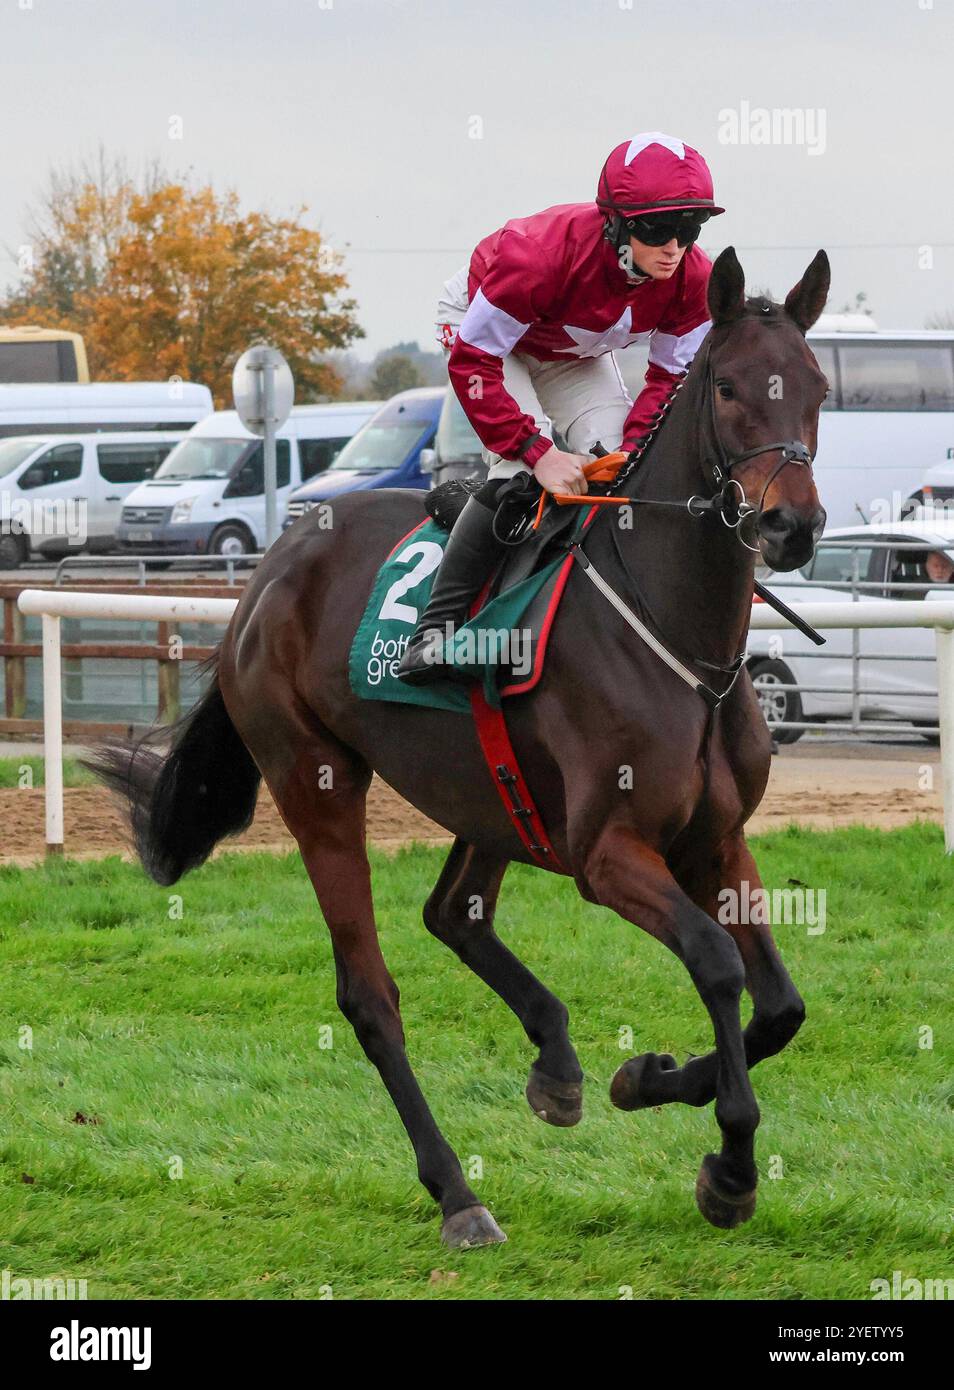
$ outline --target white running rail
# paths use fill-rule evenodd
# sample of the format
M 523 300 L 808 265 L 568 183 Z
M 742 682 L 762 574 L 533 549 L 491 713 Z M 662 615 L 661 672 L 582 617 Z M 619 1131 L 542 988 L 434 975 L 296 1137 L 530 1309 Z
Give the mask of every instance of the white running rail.
M 17 604 L 23 615 L 40 615 L 42 624 L 46 831 L 47 854 L 63 853 L 62 706 L 60 624 L 62 617 L 95 617 L 121 620 L 203 622 L 227 625 L 238 601 L 230 599 L 121 595 L 55 590 L 23 590 Z M 862 606 L 852 602 L 810 602 L 792 607 L 797 614 L 818 628 L 935 628 L 937 654 L 942 791 L 946 853 L 954 853 L 954 600 L 876 600 Z M 789 624 L 767 604 L 753 605 L 752 629 L 775 629 Z
M 42 626 L 43 710 L 45 779 L 45 834 L 47 855 L 58 855 L 63 853 L 64 831 L 61 649 L 61 621 L 63 617 L 151 621 L 206 622 L 227 625 L 237 603 L 235 599 L 168 597 L 160 595 L 117 595 L 72 591 L 42 590 L 23 590 L 18 597 L 18 609 L 25 615 L 40 615 Z

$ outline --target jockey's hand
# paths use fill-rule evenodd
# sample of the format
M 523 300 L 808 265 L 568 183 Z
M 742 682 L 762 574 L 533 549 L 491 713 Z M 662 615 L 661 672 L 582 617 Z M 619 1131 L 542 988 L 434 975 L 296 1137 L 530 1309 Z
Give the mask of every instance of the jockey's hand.
M 583 465 L 592 461 L 586 456 L 564 452 L 553 446 L 539 459 L 533 470 L 534 477 L 543 489 L 548 492 L 581 495 L 588 491 L 588 484 L 583 472 Z

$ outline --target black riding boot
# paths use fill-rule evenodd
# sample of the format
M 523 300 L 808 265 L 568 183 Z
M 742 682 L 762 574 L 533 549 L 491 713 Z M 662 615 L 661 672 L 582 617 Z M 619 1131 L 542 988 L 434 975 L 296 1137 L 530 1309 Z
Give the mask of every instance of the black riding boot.
M 495 562 L 505 548 L 493 532 L 495 512 L 472 496 L 466 503 L 452 529 L 427 606 L 421 617 L 398 666 L 399 678 L 410 684 L 426 684 L 447 677 L 450 673 L 446 665 L 433 661 L 434 643 L 426 639 L 429 631 L 436 629 L 440 634 L 442 647 L 449 623 L 453 631 L 467 619 L 471 604 L 485 583 Z

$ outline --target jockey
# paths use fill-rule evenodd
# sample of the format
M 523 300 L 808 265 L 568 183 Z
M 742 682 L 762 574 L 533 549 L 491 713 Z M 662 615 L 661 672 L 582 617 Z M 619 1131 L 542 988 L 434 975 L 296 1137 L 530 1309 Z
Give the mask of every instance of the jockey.
M 581 495 L 588 490 L 582 469 L 597 442 L 609 451 L 636 449 L 677 380 L 686 372 L 709 327 L 706 293 L 711 263 L 695 243 L 705 220 L 725 210 L 715 205 L 710 169 L 696 149 L 660 132 L 645 132 L 615 147 L 602 167 L 595 202 L 561 205 L 511 221 L 479 242 L 467 266 L 446 282 L 438 308 L 438 335 L 447 355 L 450 381 L 483 447 L 489 478 L 468 500 L 451 532 L 429 601 L 398 667 L 400 678 L 421 685 L 448 675 L 433 655 L 441 647 L 427 636 L 436 629 L 446 639 L 465 618 L 503 548 L 493 529 L 500 486 L 517 472 L 531 471 L 543 490 Z M 649 362 L 645 383 L 634 405 L 624 386 L 613 353 L 635 342 L 649 342 Z M 546 434 L 549 418 L 570 448 L 559 449 Z

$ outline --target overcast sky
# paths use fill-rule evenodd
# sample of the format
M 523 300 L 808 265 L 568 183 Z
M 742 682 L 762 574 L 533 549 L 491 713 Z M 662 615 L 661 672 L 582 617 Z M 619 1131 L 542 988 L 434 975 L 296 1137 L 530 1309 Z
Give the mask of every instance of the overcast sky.
M 25 240 L 23 212 L 52 164 L 69 165 L 103 146 L 138 165 L 150 158 L 237 192 L 245 205 L 285 214 L 307 203 L 309 220 L 343 250 L 366 340 L 357 346 L 363 356 L 403 338 L 430 345 L 435 297 L 442 281 L 466 261 L 475 242 L 508 219 L 558 203 L 589 200 L 608 149 L 640 130 L 660 129 L 699 147 L 708 157 L 726 215 L 712 223 L 702 243 L 711 254 L 734 243 L 752 285 L 784 295 L 819 245 L 828 249 L 833 265 L 832 310 L 864 290 L 881 327 L 923 327 L 928 314 L 954 310 L 954 117 L 951 110 L 954 0 L 515 0 L 0 0 L 4 195 L 0 207 L 0 247 L 15 248 Z M 802 144 L 758 144 L 760 111 L 803 112 Z M 16 280 L 16 265 L 4 249 L 3 283 Z M 173 117 L 181 118 L 182 140 L 168 138 Z

